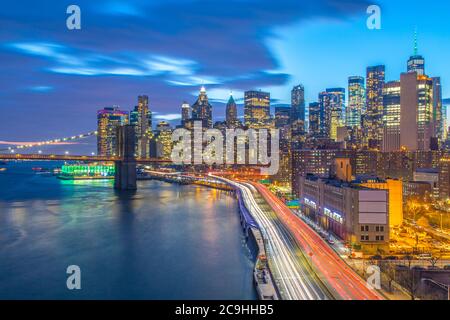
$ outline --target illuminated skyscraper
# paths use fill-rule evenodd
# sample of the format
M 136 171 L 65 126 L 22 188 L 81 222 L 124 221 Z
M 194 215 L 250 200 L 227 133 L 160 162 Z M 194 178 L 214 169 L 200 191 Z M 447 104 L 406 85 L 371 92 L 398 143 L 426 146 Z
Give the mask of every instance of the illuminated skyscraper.
M 445 120 L 444 109 L 442 101 L 442 92 L 441 81 L 440 77 L 432 77 L 433 85 L 433 112 L 434 134 L 438 140 L 440 145 L 442 145 L 446 139 L 445 134 Z
M 226 106 L 226 124 L 228 128 L 236 128 L 238 125 L 237 110 L 237 106 L 235 102 L 232 94 L 230 92 L 230 96 L 228 102 Z
M 381 145 L 383 130 L 383 88 L 385 80 L 385 65 L 380 65 L 367 68 L 366 87 L 366 113 L 364 117 L 364 134 L 369 148 L 375 149 L 375 148 L 379 149 Z
M 266 92 L 258 91 L 246 91 L 244 95 L 244 111 L 245 125 L 251 128 L 264 128 L 271 127 L 270 106 L 270 93 Z
M 192 105 L 192 121 L 201 121 L 203 128 L 207 129 L 208 128 L 212 128 L 212 107 L 209 103 L 208 98 L 205 87 L 202 87 L 199 94 L 197 101 Z
M 149 141 L 152 129 L 152 114 L 149 109 L 148 96 L 144 95 L 138 97 L 138 104 L 130 114 L 130 124 L 135 127 L 136 139 L 136 155 L 139 157 L 149 157 Z
M 401 122 L 400 129 L 401 147 L 405 148 L 409 151 L 414 151 L 421 150 L 426 151 L 430 150 L 430 145 L 434 130 L 433 117 L 433 79 L 423 75 L 419 75 L 415 72 L 410 73 L 403 73 L 401 76 Z
M 324 113 L 324 125 L 323 129 L 326 136 L 333 140 L 337 140 L 337 129 L 344 125 L 345 96 L 345 88 L 331 88 L 319 94 L 319 99 L 320 107 Z
M 425 75 L 425 61 L 424 57 L 418 54 L 418 46 L 417 35 L 417 31 L 415 32 L 414 45 L 414 53 L 409 59 L 407 63 L 407 72 L 410 73 L 416 72 L 419 76 L 421 76 Z
M 191 117 L 190 112 L 190 107 L 189 103 L 185 102 L 182 105 L 181 112 L 182 118 L 181 120 L 181 124 L 184 128 L 186 125 L 186 124 L 190 118 Z
M 124 111 L 119 110 L 117 106 L 105 108 L 97 112 L 97 133 L 98 131 L 97 140 L 97 152 L 99 156 L 115 156 L 116 140 L 116 127 L 128 124 L 128 113 Z
M 399 151 L 401 147 L 400 142 L 400 124 L 401 108 L 400 104 L 401 90 L 400 81 L 393 81 L 385 83 L 383 90 L 383 126 L 384 128 L 383 137 L 382 152 L 388 152 Z
M 156 156 L 161 159 L 168 160 L 171 158 L 172 148 L 173 148 L 172 135 L 172 129 L 169 123 L 165 122 L 166 121 L 162 121 L 157 124 L 156 131 L 156 138 L 155 136 L 156 144 Z
M 309 104 L 309 132 L 310 136 L 315 137 L 317 138 L 321 136 L 321 124 L 323 121 L 323 113 L 320 105 L 318 102 L 314 102 Z
M 305 93 L 304 86 L 300 84 L 294 87 L 291 92 L 291 123 L 299 122 L 298 128 L 303 127 L 303 131 L 304 131 L 305 119 Z
M 361 117 L 365 112 L 365 86 L 363 77 L 353 76 L 349 77 L 348 84 L 349 100 L 348 105 L 346 111 L 346 126 L 348 127 L 361 129 Z
M 291 178 L 291 132 L 290 128 L 291 116 L 291 107 L 275 107 L 275 128 L 279 130 L 279 136 L 280 140 L 279 145 L 279 164 L 280 164 L 278 172 L 275 177 L 276 180 L 280 182 L 286 183 L 290 182 Z

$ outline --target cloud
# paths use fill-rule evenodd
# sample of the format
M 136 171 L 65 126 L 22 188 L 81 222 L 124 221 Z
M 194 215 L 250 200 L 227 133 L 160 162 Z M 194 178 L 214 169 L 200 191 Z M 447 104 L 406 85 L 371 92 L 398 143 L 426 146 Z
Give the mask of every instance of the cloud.
M 179 114 L 159 114 L 159 113 L 153 116 L 153 118 L 157 120 L 172 121 L 181 119 L 181 115 Z
M 40 93 L 44 93 L 52 91 L 54 88 L 51 86 L 32 86 L 28 88 L 30 91 Z

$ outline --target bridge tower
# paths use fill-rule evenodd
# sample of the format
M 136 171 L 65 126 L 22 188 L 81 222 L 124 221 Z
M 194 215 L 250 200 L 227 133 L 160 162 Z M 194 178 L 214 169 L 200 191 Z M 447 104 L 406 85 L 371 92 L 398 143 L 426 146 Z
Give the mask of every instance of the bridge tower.
M 134 126 L 130 125 L 125 125 L 117 127 L 116 152 L 116 157 L 120 158 L 115 163 L 115 189 L 120 190 L 136 190 L 137 188 L 136 179 L 137 181 L 136 170 L 135 147 L 135 140 L 136 138 Z

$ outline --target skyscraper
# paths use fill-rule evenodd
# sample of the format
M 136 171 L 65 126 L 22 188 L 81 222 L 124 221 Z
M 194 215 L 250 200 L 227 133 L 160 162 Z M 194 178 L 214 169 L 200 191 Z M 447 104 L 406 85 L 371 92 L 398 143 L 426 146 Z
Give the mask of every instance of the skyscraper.
M 291 116 L 291 107 L 284 107 L 280 106 L 275 108 L 275 128 L 279 130 L 279 135 L 280 139 L 279 146 L 279 162 L 280 166 L 275 178 L 277 181 L 286 183 L 290 182 L 291 178 L 291 132 L 290 128 Z
M 212 107 L 209 103 L 208 98 L 205 87 L 202 87 L 199 94 L 197 101 L 192 105 L 192 121 L 201 121 L 203 128 L 212 128 Z
M 181 111 L 181 117 L 182 115 L 181 124 L 184 128 L 185 127 L 187 122 L 190 118 L 191 117 L 190 112 L 190 105 L 186 101 L 182 104 Z
M 365 89 L 364 78 L 359 76 L 353 76 L 349 77 L 348 84 L 349 100 L 348 105 L 346 111 L 346 126 L 348 127 L 361 129 L 361 117 L 365 112 Z
M 114 106 L 115 107 L 108 107 L 98 111 L 97 114 L 97 133 L 98 131 L 97 140 L 97 152 L 99 156 L 115 156 L 116 140 L 116 127 L 124 125 L 128 123 L 128 113 L 124 111 L 120 111 L 118 107 Z
M 244 95 L 244 113 L 245 125 L 251 128 L 266 128 L 271 126 L 270 107 L 270 93 L 266 92 L 258 91 L 246 91 Z
M 138 104 L 131 113 L 130 118 L 130 124 L 135 127 L 136 139 L 136 155 L 139 157 L 149 157 L 149 142 L 152 129 L 152 114 L 149 109 L 148 96 L 143 95 L 138 97 Z
M 432 77 L 433 85 L 433 113 L 434 135 L 438 140 L 440 144 L 444 143 L 445 139 L 445 118 L 443 105 L 442 100 L 442 92 L 441 81 L 440 77 Z
M 385 66 L 383 65 L 369 67 L 367 68 L 366 87 L 366 113 L 364 117 L 364 131 L 368 147 L 374 149 L 379 149 L 381 145 L 383 130 L 383 87 L 385 80 Z
M 401 93 L 401 88 L 400 81 L 394 81 L 385 83 L 383 90 L 383 137 L 382 152 L 388 152 L 399 151 L 401 147 L 400 142 L 400 125 L 401 107 L 400 103 Z
M 419 76 L 425 75 L 425 61 L 424 57 L 418 54 L 418 46 L 417 35 L 417 31 L 415 32 L 414 43 L 414 52 L 412 56 L 409 59 L 407 63 L 407 72 L 410 73 L 416 72 Z
M 320 105 L 318 102 L 314 102 L 309 104 L 309 132 L 310 136 L 317 138 L 321 136 L 321 124 L 323 121 L 323 113 L 321 109 Z
M 291 92 L 291 123 L 294 123 L 298 121 L 302 123 L 304 127 L 305 119 L 305 93 L 304 86 L 300 84 L 294 87 Z
M 228 102 L 226 106 L 226 123 L 228 128 L 236 128 L 238 125 L 237 110 L 237 106 L 234 100 L 232 93 L 230 93 L 230 96 Z
M 422 150 L 426 151 L 430 150 L 431 139 L 433 136 L 433 80 L 429 77 L 412 72 L 413 73 L 403 73 L 401 76 L 401 110 L 400 129 L 401 147 L 405 148 L 410 151 Z
M 345 96 L 345 88 L 331 88 L 319 94 L 320 109 L 322 109 L 324 113 L 324 122 L 323 131 L 327 137 L 333 140 L 337 140 L 337 132 L 338 128 L 344 125 Z

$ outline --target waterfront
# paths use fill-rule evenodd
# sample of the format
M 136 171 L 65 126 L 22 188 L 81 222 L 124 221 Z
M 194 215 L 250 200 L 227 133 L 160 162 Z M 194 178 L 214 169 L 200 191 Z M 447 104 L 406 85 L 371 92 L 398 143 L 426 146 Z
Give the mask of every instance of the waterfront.
M 9 163 L 7 171 L 0 173 L 0 299 L 182 299 L 256 299 L 252 282 L 253 260 L 247 247 L 240 227 L 236 201 L 229 193 L 196 186 L 181 186 L 155 181 L 139 181 L 137 193 L 116 193 L 112 187 L 113 181 L 63 181 L 52 177 L 36 175 L 30 170 L 34 166 L 48 167 L 56 165 L 47 162 L 38 163 Z M 66 267 L 74 264 L 80 266 L 82 274 L 82 291 L 69 291 L 66 287 Z

